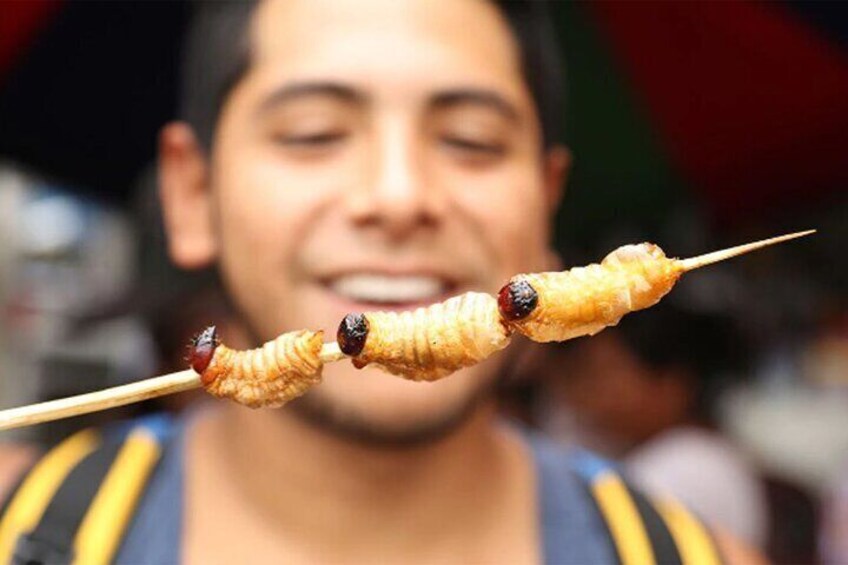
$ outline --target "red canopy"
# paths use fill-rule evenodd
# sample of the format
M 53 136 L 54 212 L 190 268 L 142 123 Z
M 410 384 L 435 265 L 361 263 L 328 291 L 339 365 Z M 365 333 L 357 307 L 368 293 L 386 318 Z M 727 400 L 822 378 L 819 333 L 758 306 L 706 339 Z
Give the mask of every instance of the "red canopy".
M 723 220 L 735 220 L 776 205 L 784 205 L 848 186 L 848 57 L 839 46 L 780 3 L 750 2 L 605 2 L 589 4 L 593 13 L 632 82 L 651 113 L 674 162 L 706 198 Z

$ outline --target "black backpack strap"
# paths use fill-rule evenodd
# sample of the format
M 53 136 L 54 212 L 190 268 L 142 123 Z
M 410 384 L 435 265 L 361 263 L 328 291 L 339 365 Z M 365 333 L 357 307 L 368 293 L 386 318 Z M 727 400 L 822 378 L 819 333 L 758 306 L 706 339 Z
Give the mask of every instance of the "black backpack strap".
M 89 565 L 105 565 L 113 560 L 130 525 L 136 509 L 164 449 L 163 438 L 146 426 L 137 426 L 127 437 L 114 459 L 82 521 L 74 539 L 74 546 L 77 562 Z
M 650 539 L 649 532 L 627 487 L 619 475 L 611 470 L 607 470 L 593 478 L 589 486 L 591 492 L 609 530 L 622 565 L 651 565 L 660 562 Z
M 656 501 L 655 506 L 665 522 L 680 552 L 683 564 L 688 565 L 700 564 L 709 565 L 720 565 L 722 561 L 718 548 L 707 527 L 692 513 L 685 507 L 673 499 L 664 499 Z
M 68 564 L 74 561 L 74 539 L 87 509 L 94 498 L 123 443 L 116 438 L 106 442 L 80 462 L 67 476 L 45 509 L 38 524 L 30 531 L 21 535 L 17 541 L 12 562 L 16 565 L 23 565 L 33 563 Z
M 576 468 L 577 474 L 584 482 L 607 528 L 609 537 L 622 565 L 717 565 L 721 562 L 715 547 L 704 526 L 682 506 L 672 500 L 656 504 L 636 490 L 630 487 L 610 463 L 587 452 L 578 455 Z
M 68 440 L 47 454 L 32 470 L 16 493 L 0 523 L 0 551 L 0 562 L 20 564 L 63 563 L 105 564 L 112 561 L 131 523 L 135 510 L 162 452 L 162 443 L 169 435 L 161 432 L 167 429 L 159 418 L 152 427 L 143 423 L 125 432 L 109 434 L 104 440 L 96 432 L 83 432 L 97 439 L 81 450 L 81 440 L 75 440 L 76 449 L 65 448 L 60 457 L 53 455 L 77 436 Z M 49 481 L 37 481 L 39 473 L 48 475 Z M 57 461 L 64 464 L 56 467 Z
M 97 449 L 101 442 L 100 434 L 90 429 L 69 437 L 50 451 L 34 465 L 8 500 L 6 509 L 0 520 L 0 563 L 11 563 L 19 536 L 31 532 L 39 523 L 46 508 L 70 472 L 84 459 Z
M 684 565 L 679 549 L 668 527 L 649 499 L 639 491 L 633 489 L 626 481 L 625 486 L 641 518 L 653 548 L 657 563 L 661 565 Z
M 594 493 L 591 482 L 581 473 L 577 473 L 578 482 L 586 494 L 587 498 L 595 513 L 601 518 L 600 522 L 603 526 L 603 530 L 601 534 L 608 546 L 613 549 L 612 553 L 615 560 L 608 565 L 622 565 L 622 562 L 618 546 L 605 515 Z

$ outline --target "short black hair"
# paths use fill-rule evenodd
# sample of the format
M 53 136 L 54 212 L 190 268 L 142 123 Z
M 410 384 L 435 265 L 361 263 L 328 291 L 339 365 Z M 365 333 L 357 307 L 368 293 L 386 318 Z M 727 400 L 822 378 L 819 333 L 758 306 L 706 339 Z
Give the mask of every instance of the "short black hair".
M 192 126 L 202 146 L 208 151 L 211 147 L 220 111 L 229 92 L 240 79 L 250 64 L 250 43 L 249 30 L 252 14 L 259 0 L 201 0 L 195 4 L 195 9 L 185 42 L 181 91 L 180 117 Z M 545 1 L 521 0 L 495 0 L 496 4 L 509 23 L 520 49 L 525 80 L 534 100 L 541 124 L 543 146 L 548 147 L 562 141 L 562 109 L 564 101 L 564 67 L 548 5 Z
M 183 52 L 179 116 L 192 127 L 201 145 L 208 151 L 211 147 L 220 112 L 225 99 L 247 70 L 250 62 L 250 27 L 251 17 L 260 0 L 229 0 L 213 1 L 199 0 L 194 5 L 194 11 L 186 36 Z

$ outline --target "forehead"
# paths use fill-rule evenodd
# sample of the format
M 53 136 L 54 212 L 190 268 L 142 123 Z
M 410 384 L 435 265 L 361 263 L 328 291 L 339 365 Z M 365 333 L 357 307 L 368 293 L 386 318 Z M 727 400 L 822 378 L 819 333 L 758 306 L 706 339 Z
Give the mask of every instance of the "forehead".
M 252 22 L 251 37 L 252 71 L 271 74 L 304 77 L 349 79 L 362 82 L 392 83 L 399 87 L 413 87 L 425 79 L 429 83 L 453 83 L 457 82 L 500 89 L 519 97 L 526 97 L 517 45 L 507 23 L 497 8 L 487 0 L 267 0 L 259 6 Z

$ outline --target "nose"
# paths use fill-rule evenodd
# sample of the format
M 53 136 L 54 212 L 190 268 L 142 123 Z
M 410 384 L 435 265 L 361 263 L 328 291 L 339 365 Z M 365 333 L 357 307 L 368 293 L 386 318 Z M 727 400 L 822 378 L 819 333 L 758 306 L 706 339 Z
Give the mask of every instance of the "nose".
M 366 172 L 361 185 L 351 192 L 347 202 L 352 220 L 359 226 L 377 227 L 394 239 L 401 239 L 423 229 L 433 228 L 441 221 L 445 206 L 444 197 L 437 187 L 429 182 L 425 152 L 413 129 L 399 121 L 385 124 L 375 136 L 370 147 Z

